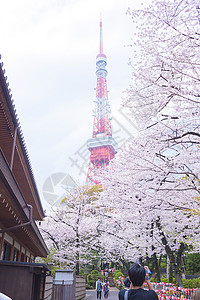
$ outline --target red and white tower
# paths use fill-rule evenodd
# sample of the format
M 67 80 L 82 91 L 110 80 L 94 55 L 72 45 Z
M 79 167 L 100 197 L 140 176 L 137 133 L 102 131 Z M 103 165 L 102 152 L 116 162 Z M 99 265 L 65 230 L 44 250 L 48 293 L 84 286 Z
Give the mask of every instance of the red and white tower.
M 100 168 L 105 169 L 108 165 L 111 159 L 113 159 L 117 151 L 117 144 L 112 136 L 111 121 L 110 113 L 111 113 L 110 107 L 108 99 L 107 83 L 106 79 L 107 71 L 105 68 L 107 64 L 107 58 L 105 54 L 103 54 L 102 26 L 102 21 L 100 19 L 100 46 L 99 53 L 96 57 L 96 72 L 97 80 L 95 105 L 94 116 L 93 131 L 92 138 L 87 141 L 87 145 L 90 152 L 90 159 L 86 182 L 86 185 L 90 185 L 98 183 L 95 177 L 96 173 Z

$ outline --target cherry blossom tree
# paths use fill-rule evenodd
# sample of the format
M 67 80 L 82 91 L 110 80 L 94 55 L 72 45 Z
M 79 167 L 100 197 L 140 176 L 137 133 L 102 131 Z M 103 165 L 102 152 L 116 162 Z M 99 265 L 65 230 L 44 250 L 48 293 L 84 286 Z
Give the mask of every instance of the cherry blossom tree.
M 123 151 L 113 164 L 108 176 L 104 180 L 105 188 L 101 199 L 107 203 L 107 209 L 113 211 L 113 217 L 118 223 L 120 219 L 120 227 L 118 231 L 118 236 L 121 236 L 121 245 L 124 257 L 129 261 L 137 260 L 141 257 L 163 254 L 167 253 L 173 265 L 177 280 L 180 280 L 180 273 L 181 257 L 185 249 L 191 246 L 195 249 L 199 250 L 199 218 L 190 212 L 190 207 L 198 208 L 199 203 L 194 196 L 195 190 L 186 188 L 184 179 L 180 178 L 177 182 L 177 189 L 171 189 L 172 183 L 168 184 L 162 183 L 160 188 L 160 183 L 166 174 L 165 170 L 166 165 L 155 159 L 154 162 L 148 154 L 154 152 L 146 147 L 142 149 L 141 141 L 137 144 L 131 145 Z M 108 230 L 112 231 L 111 223 Z M 138 152 L 140 145 L 142 152 Z M 116 224 L 113 230 L 116 231 Z
M 157 0 L 148 7 L 141 10 L 127 10 L 137 27 L 137 31 L 132 47 L 135 54 L 130 61 L 133 71 L 133 84 L 127 91 L 127 96 L 122 105 L 128 108 L 132 117 L 138 121 L 139 132 L 118 155 L 111 165 L 109 174 L 103 174 L 101 179 L 104 187 L 102 195 L 102 201 L 107 202 L 107 211 L 113 211 L 113 218 L 121 221 L 119 234 L 127 244 L 125 255 L 129 258 L 137 253 L 142 256 L 166 253 L 172 265 L 177 282 L 182 285 L 180 268 L 182 255 L 185 250 L 198 251 L 200 244 L 199 216 L 194 212 L 199 212 L 199 169 L 200 155 L 199 151 L 200 137 L 199 127 L 200 107 L 200 55 L 199 48 L 200 44 L 199 1 Z M 117 230 L 114 225 L 113 230 Z
M 99 245 L 99 238 L 97 230 L 98 222 L 98 217 L 95 216 L 94 195 L 85 190 L 84 188 L 79 187 L 68 192 L 65 199 L 60 207 L 52 211 L 45 219 L 40 226 L 41 232 L 50 249 L 52 249 L 52 258 L 54 259 L 55 263 L 61 266 L 67 266 L 75 269 L 77 274 L 79 273 L 80 266 L 86 264 L 92 264 L 92 260 L 98 256 L 100 257 L 101 253 Z

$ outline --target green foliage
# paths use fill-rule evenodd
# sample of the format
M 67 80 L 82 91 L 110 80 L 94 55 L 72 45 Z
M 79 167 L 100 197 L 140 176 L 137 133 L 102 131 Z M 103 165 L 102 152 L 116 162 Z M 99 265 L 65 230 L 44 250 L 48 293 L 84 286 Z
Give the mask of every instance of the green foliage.
M 92 289 L 92 285 L 91 287 L 87 282 L 86 284 L 86 289 Z
M 181 280 L 183 281 L 183 287 L 186 288 L 191 288 L 189 289 L 196 288 L 200 288 L 200 276 L 199 278 L 191 279 L 185 279 Z M 168 280 L 168 278 L 163 278 L 162 277 L 161 282 L 170 283 L 169 278 Z M 173 282 L 170 282 L 173 283 L 177 286 L 177 284 L 175 278 L 173 278 Z M 151 280 L 152 282 L 154 281 L 152 280 Z
M 118 272 L 114 272 L 114 281 L 117 288 L 122 289 L 123 287 L 123 279 L 122 279 L 124 276 L 122 272 L 118 270 L 116 271 Z M 117 283 L 118 280 L 118 285 Z M 120 281 L 120 286 L 119 284 Z
M 90 196 L 90 201 L 93 201 L 97 200 L 98 196 L 98 194 L 100 194 L 103 190 L 102 186 L 99 184 L 95 185 L 90 188 L 88 188 L 85 190 L 85 194 L 89 196 Z
M 85 274 L 84 270 L 82 268 L 80 269 L 79 270 L 79 274 L 80 276 L 84 276 Z
M 95 185 L 90 188 L 89 188 L 86 190 L 86 194 L 91 195 L 102 192 L 103 190 L 102 185 L 98 184 Z
M 92 289 L 96 288 L 96 282 L 98 278 L 102 278 L 100 279 L 103 280 L 103 277 L 101 273 L 96 270 L 92 270 L 90 274 L 87 275 L 87 283 L 89 287 L 90 285 L 90 288 L 94 288 Z
M 191 274 L 193 275 L 199 273 L 200 267 L 200 253 L 195 253 L 191 254 L 187 254 L 184 259 L 185 262 L 186 274 Z
M 116 273 L 121 272 L 121 270 L 117 269 L 113 272 L 113 276 L 115 277 Z
M 114 278 L 117 279 L 120 277 L 118 276 L 123 276 L 122 272 L 120 271 L 119 271 L 114 274 Z
M 167 268 L 167 257 L 166 256 L 162 256 L 161 260 L 160 261 L 160 266 L 158 267 L 163 268 Z
M 54 278 L 55 276 L 55 271 L 61 268 L 59 267 L 61 266 L 54 265 L 52 266 L 51 267 L 51 274 Z
M 151 282 L 156 282 L 157 281 L 155 277 L 151 276 L 151 280 L 150 278 Z
M 194 288 L 200 288 L 200 278 L 196 278 L 194 279 L 183 279 L 183 287 L 186 288 L 191 288 L 189 289 Z
M 176 281 L 174 277 L 172 281 L 169 280 L 169 278 L 161 278 L 161 282 L 170 283 L 174 283 L 175 285 Z M 151 280 L 152 282 L 152 277 Z
M 92 274 L 99 276 L 99 271 L 97 270 L 92 270 L 91 273 Z M 97 278 L 98 278 L 98 277 L 97 276 Z
M 119 278 L 119 277 L 123 276 L 121 277 L 124 277 L 121 271 L 119 271 L 114 274 L 115 284 L 116 282 Z
M 45 258 L 37 258 L 36 262 L 46 264 L 51 270 L 51 274 L 54 278 L 55 276 L 55 271 L 56 269 L 60 269 L 64 267 L 60 265 L 54 258 L 55 252 L 56 254 L 56 249 L 52 248 L 50 250 L 49 248 L 50 254 Z

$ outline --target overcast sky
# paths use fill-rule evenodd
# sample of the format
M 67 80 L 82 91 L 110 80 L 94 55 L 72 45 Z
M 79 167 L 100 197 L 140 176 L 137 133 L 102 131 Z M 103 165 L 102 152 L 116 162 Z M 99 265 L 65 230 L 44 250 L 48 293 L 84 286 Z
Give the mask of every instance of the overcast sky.
M 89 153 L 86 149 L 86 140 L 91 137 L 93 120 L 92 111 L 94 107 L 96 79 L 95 70 L 96 56 L 99 51 L 99 26 L 100 12 L 102 13 L 103 29 L 103 44 L 104 52 L 107 56 L 108 68 L 107 82 L 112 113 L 115 136 L 121 146 L 122 136 L 125 141 L 134 130 L 123 116 L 119 109 L 123 93 L 131 82 L 131 69 L 128 63 L 131 53 L 129 45 L 134 37 L 134 26 L 129 15 L 125 15 L 128 7 L 135 8 L 139 7 L 141 1 L 137 0 L 48 0 L 0 0 L 0 24 L 1 30 L 0 51 L 10 86 L 24 134 L 40 195 L 45 206 L 45 198 L 42 191 L 47 178 L 53 174 L 62 173 L 69 174 L 76 180 L 84 182 L 86 176 Z M 81 148 L 82 157 L 77 151 Z

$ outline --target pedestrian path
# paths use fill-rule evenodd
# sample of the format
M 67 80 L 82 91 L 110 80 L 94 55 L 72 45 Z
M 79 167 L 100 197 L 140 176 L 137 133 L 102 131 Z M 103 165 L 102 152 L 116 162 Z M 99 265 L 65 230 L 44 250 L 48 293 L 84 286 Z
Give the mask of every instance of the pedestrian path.
M 116 300 L 118 299 L 118 295 L 119 291 L 116 287 L 110 287 L 109 297 L 108 300 Z M 96 290 L 92 289 L 94 290 L 86 290 L 86 300 L 95 300 L 97 299 L 96 294 Z M 104 297 L 102 292 L 102 296 L 101 299 L 104 300 Z

